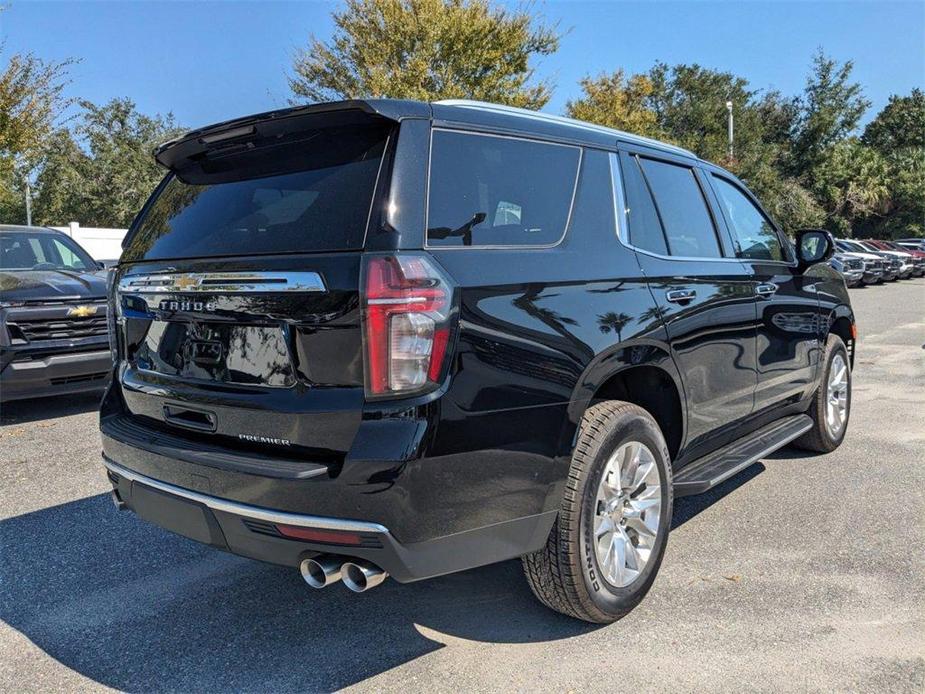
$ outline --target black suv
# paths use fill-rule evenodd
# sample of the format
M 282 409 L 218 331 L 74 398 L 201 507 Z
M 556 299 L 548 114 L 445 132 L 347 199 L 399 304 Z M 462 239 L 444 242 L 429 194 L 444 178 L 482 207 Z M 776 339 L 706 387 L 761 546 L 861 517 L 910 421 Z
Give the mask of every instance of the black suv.
M 790 441 L 819 452 L 839 446 L 848 424 L 855 325 L 844 281 L 826 262 L 835 244 L 825 231 L 801 231 L 793 247 L 739 180 L 682 149 L 580 122 L 482 103 L 374 100 L 315 105 L 262 114 L 193 131 L 155 151 L 168 174 L 130 229 L 113 284 L 116 371 L 101 410 L 104 457 L 116 504 L 177 533 L 241 555 L 298 568 L 314 588 L 339 581 L 360 592 L 391 576 L 404 583 L 521 556 L 531 589 L 548 606 L 584 620 L 607 623 L 629 611 L 649 589 L 664 555 L 674 497 L 706 491 Z

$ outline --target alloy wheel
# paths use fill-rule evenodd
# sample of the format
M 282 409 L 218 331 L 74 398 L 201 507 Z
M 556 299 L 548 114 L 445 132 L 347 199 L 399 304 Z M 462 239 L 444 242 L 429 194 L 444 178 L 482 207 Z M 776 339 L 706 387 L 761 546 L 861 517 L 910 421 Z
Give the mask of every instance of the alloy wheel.
M 848 367 L 843 355 L 839 353 L 835 355 L 830 366 L 827 386 L 826 409 L 826 428 L 831 438 L 836 439 L 843 429 L 848 413 Z
M 618 447 L 608 460 L 599 484 L 595 503 L 594 530 L 594 548 L 598 564 L 606 581 L 615 587 L 621 588 L 629 585 L 642 573 L 653 552 L 659 527 L 662 503 L 662 479 L 654 456 L 650 449 L 640 442 L 630 441 Z

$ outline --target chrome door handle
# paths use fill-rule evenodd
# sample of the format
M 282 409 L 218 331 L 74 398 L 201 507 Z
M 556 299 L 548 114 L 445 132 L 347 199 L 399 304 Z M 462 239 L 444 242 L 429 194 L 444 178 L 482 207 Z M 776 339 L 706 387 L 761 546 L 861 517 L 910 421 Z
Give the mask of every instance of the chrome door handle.
M 763 283 L 755 286 L 755 292 L 759 297 L 768 298 L 772 296 L 777 292 L 778 288 L 777 284 L 771 283 Z
M 666 298 L 669 302 L 678 303 L 686 303 L 696 298 L 696 290 L 671 290 L 666 292 Z

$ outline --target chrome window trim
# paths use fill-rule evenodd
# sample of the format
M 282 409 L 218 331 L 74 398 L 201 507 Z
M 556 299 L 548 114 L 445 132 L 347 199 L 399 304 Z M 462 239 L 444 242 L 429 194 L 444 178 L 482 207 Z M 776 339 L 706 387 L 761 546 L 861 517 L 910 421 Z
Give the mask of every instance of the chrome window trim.
M 583 161 L 584 147 L 577 145 L 556 142 L 537 137 L 536 138 L 516 135 L 504 135 L 486 132 L 475 129 L 440 127 L 432 127 L 430 134 L 425 195 L 424 242 L 424 249 L 433 251 L 456 250 L 530 250 L 554 248 L 562 244 L 566 237 L 571 223 Z M 578 149 L 578 160 L 569 208 L 562 234 L 556 242 L 547 244 L 492 244 L 461 246 L 451 246 L 429 245 L 428 240 L 430 209 L 430 199 L 431 169 L 433 149 L 434 132 L 447 132 L 479 137 L 487 137 L 517 140 L 544 145 Z
M 304 272 L 243 271 L 238 272 L 174 273 L 164 272 L 148 275 L 125 275 L 119 282 L 118 292 L 129 294 L 204 293 L 226 294 L 232 293 L 315 293 L 327 291 L 320 273 L 310 271 Z
M 104 455 L 103 464 L 108 470 L 121 477 L 178 497 L 202 504 L 213 510 L 280 524 L 329 530 L 338 530 L 352 532 L 388 534 L 388 529 L 381 524 L 365 521 L 306 515 L 268 509 L 249 505 L 200 493 L 157 480 L 128 469 L 116 463 Z

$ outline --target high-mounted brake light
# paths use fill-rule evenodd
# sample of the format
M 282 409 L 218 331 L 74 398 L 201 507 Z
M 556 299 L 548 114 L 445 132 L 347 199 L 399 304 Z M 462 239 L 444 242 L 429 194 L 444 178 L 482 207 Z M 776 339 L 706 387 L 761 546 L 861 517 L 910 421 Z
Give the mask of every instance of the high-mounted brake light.
M 366 260 L 363 289 L 367 393 L 375 396 L 407 394 L 427 390 L 440 381 L 449 345 L 451 330 L 452 285 L 444 273 L 426 256 L 397 254 L 386 256 L 368 256 Z

